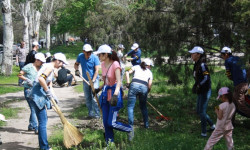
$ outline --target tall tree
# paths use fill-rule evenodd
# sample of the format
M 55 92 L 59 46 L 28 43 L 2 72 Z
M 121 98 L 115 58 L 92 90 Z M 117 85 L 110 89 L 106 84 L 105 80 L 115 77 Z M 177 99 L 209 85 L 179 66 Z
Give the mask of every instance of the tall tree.
M 2 0 L 1 3 L 2 7 L 3 21 L 3 45 L 4 47 L 3 60 L 1 68 L 1 73 L 8 76 L 12 74 L 12 62 L 13 56 L 12 52 L 13 42 L 13 30 L 12 21 L 11 4 L 11 0 Z

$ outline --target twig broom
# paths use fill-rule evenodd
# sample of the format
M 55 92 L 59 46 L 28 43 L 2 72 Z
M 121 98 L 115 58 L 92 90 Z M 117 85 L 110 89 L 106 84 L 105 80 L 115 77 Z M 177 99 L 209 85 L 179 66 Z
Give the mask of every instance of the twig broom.
M 82 142 L 83 138 L 83 134 L 79 131 L 78 130 L 78 129 L 69 122 L 68 121 L 63 114 L 54 100 L 55 99 L 51 99 L 51 100 L 53 104 L 53 108 L 55 112 L 59 115 L 64 128 L 64 137 L 63 141 L 64 145 L 66 148 L 70 148 L 74 145 L 77 145 Z

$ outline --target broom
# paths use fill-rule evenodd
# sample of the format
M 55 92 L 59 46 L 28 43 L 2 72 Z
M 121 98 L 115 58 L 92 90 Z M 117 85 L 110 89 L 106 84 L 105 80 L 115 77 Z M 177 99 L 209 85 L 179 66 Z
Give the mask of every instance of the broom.
M 83 135 L 80 131 L 79 132 L 77 128 L 70 123 L 69 123 L 65 117 L 62 113 L 58 106 L 54 100 L 55 99 L 51 99 L 51 100 L 53 104 L 53 106 L 52 107 L 55 112 L 59 115 L 64 128 L 64 137 L 63 142 L 66 148 L 71 148 L 74 144 L 75 146 L 78 145 L 81 141 L 82 143 L 83 137 Z

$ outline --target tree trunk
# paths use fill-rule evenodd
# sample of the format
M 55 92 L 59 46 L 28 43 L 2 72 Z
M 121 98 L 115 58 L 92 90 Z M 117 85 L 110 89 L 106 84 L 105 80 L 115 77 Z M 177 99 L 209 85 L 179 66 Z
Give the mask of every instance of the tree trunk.
M 28 13 L 30 10 L 30 1 L 27 0 L 25 3 L 21 4 L 22 5 L 22 9 L 21 12 L 22 10 L 23 22 L 23 40 L 25 43 L 27 49 L 29 49 L 29 44 L 30 46 L 29 41 L 29 26 Z
M 28 23 L 29 23 L 28 27 L 29 41 L 29 51 L 33 50 L 32 49 L 33 35 L 33 13 L 31 9 L 28 13 Z
M 50 24 L 48 21 L 46 28 L 46 49 L 49 50 L 50 48 Z
M 39 34 L 40 24 L 41 12 L 39 10 L 35 10 L 34 16 L 33 20 L 34 18 L 33 22 L 34 30 L 34 39 L 35 41 L 39 41 Z M 46 1 L 47 0 L 43 0 L 42 3 L 41 10 L 43 10 L 43 7 Z
M 4 49 L 3 56 L 3 60 L 1 69 L 1 73 L 8 76 L 12 74 L 12 62 L 13 56 L 12 52 L 13 42 L 13 30 L 12 21 L 11 4 L 11 0 L 2 0 L 2 5 L 3 23 L 3 45 Z

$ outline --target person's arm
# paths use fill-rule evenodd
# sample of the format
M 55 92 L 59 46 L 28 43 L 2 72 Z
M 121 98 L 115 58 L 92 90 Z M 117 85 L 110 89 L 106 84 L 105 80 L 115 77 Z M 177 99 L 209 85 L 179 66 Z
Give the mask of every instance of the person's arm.
M 74 67 L 75 70 L 79 70 L 79 67 L 80 63 L 79 62 L 75 62 Z
M 216 115 L 217 113 L 217 117 L 220 121 L 223 117 L 223 112 L 220 108 L 216 108 L 218 109 L 215 109 Z
M 131 50 L 126 54 L 123 56 L 126 57 L 130 55 L 134 50 Z
M 230 63 L 227 59 L 225 62 L 226 73 L 226 77 L 227 76 L 229 80 L 232 80 L 232 76 L 230 68 L 230 64 L 228 63 Z
M 121 84 L 121 69 L 119 68 L 118 67 L 115 71 L 115 75 L 117 82 L 116 88 L 114 94 L 114 95 L 118 95 L 120 90 Z
M 130 79 L 129 74 L 133 73 L 134 71 L 131 69 L 129 69 L 129 70 L 125 72 L 126 76 L 126 83 L 129 84 L 130 83 Z
M 23 80 L 24 80 L 28 79 L 24 76 L 25 74 L 25 72 L 21 70 L 18 75 L 18 79 L 19 78 Z
M 94 75 L 92 79 L 92 80 L 94 83 L 98 75 L 100 67 L 100 65 L 96 65 L 95 67 L 95 71 Z
M 199 85 L 203 85 L 206 81 L 210 79 L 210 78 L 209 74 L 211 73 L 209 73 L 207 68 L 205 64 L 203 62 L 201 65 L 203 76 L 204 78 L 203 79 L 199 84 Z
M 152 84 L 152 80 L 149 80 L 148 83 L 148 94 L 151 90 Z
M 41 86 L 43 87 L 44 91 L 48 91 L 49 89 L 47 84 L 46 81 L 47 76 L 49 76 L 49 75 L 52 71 L 52 69 L 51 68 L 47 68 L 42 74 L 43 75 L 39 76 L 38 80 Z

